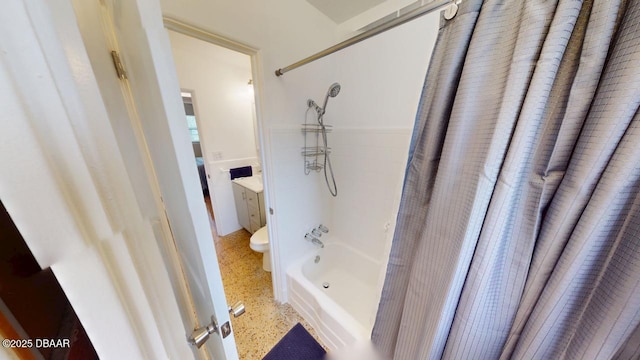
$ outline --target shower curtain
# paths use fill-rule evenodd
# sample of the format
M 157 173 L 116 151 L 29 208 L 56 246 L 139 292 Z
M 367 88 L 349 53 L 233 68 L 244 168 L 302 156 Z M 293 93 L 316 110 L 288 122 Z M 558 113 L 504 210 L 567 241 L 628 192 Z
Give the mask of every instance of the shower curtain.
M 425 84 L 411 143 L 402 200 L 379 308 L 371 339 L 383 353 L 395 359 L 627 359 L 640 357 L 640 114 L 640 1 L 610 0 L 463 0 L 456 18 L 442 22 Z

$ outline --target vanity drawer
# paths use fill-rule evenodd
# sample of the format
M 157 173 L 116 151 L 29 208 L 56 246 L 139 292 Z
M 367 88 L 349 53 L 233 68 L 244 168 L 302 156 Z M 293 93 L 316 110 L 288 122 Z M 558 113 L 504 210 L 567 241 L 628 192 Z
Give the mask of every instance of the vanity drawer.
M 252 219 L 250 223 L 250 232 L 253 233 L 254 233 L 262 227 L 258 222 L 256 222 Z
M 248 190 L 247 189 L 246 194 L 247 202 L 248 206 L 252 207 L 259 208 L 259 205 L 258 194 L 252 191 Z
M 251 207 L 248 208 L 249 216 L 250 221 L 253 222 L 260 224 L 260 217 L 261 215 L 259 209 L 256 207 L 251 206 Z

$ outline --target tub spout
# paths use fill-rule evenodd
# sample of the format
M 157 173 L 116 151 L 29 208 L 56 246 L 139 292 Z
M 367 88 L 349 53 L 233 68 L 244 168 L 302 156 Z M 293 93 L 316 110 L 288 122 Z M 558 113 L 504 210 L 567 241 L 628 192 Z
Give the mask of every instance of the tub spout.
M 305 235 L 305 239 L 310 241 L 315 245 L 319 246 L 321 248 L 325 247 L 324 246 L 323 242 L 314 236 L 314 235 L 308 233 Z

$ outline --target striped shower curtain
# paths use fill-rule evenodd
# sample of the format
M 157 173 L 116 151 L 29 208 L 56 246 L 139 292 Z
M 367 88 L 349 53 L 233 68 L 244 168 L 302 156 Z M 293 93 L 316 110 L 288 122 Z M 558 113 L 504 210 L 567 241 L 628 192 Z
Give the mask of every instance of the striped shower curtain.
M 464 0 L 454 20 L 443 20 L 425 84 L 412 139 L 400 210 L 383 292 L 371 340 L 392 359 L 634 359 L 640 357 L 640 66 L 640 0 Z

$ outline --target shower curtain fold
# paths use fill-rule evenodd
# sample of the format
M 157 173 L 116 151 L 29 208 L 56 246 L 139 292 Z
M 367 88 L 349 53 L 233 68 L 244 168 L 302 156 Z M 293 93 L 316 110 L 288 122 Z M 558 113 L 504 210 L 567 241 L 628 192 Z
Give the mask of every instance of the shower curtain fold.
M 404 189 L 383 291 L 372 338 L 381 351 L 396 359 L 488 359 L 611 358 L 617 354 L 633 354 L 640 316 L 640 128 L 637 114 L 640 96 L 640 3 L 621 0 L 507 1 L 464 0 L 457 17 L 442 24 L 425 83 L 411 143 Z

